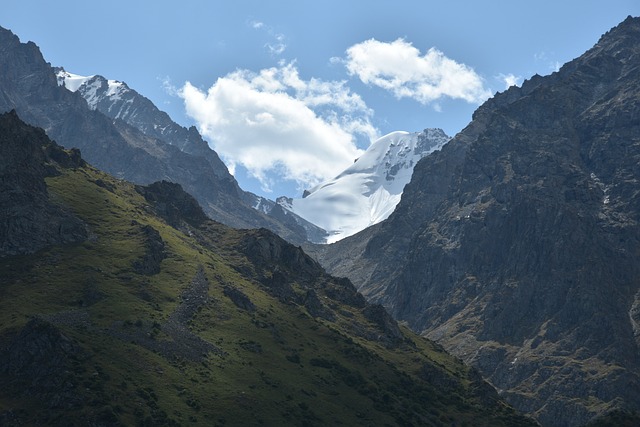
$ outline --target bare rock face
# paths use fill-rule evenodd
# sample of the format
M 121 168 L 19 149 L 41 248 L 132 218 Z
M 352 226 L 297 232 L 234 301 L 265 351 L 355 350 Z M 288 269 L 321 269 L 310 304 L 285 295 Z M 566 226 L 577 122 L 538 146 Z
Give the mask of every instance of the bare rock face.
M 192 226 L 197 227 L 208 219 L 204 212 L 196 200 L 192 196 L 185 192 L 180 185 L 166 181 L 159 181 L 146 186 L 140 186 L 136 187 L 137 191 L 144 196 L 147 201 L 152 204 L 158 216 L 162 217 L 167 223 L 175 228 L 179 228 L 183 222 Z
M 45 177 L 57 173 L 55 165 L 63 167 L 78 167 L 82 162 L 78 153 L 68 153 L 50 141 L 41 129 L 34 128 L 22 122 L 14 111 L 0 115 L 0 257 L 11 255 L 32 253 L 46 246 L 83 241 L 87 236 L 86 225 L 61 206 L 50 202 L 45 182 Z
M 425 158 L 418 165 L 398 207 L 389 220 L 379 226 L 341 242 L 318 254 L 331 273 L 348 276 L 367 297 L 388 307 L 393 315 L 476 367 L 517 408 L 533 415 L 545 426 L 576 426 L 614 409 L 640 410 L 640 308 L 640 120 L 640 19 L 630 17 L 608 33 L 590 50 L 548 77 L 535 76 L 523 84 L 496 95 L 477 110 L 471 123 L 439 152 Z

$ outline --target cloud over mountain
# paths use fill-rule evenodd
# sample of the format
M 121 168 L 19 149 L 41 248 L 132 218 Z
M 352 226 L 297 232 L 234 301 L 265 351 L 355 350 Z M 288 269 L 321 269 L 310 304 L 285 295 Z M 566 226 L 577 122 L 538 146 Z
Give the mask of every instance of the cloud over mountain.
M 197 88 L 187 81 L 178 94 L 183 98 L 187 112 L 197 123 L 200 130 L 210 141 L 216 150 L 225 160 L 232 172 L 236 165 L 241 165 L 260 181 L 264 190 L 268 192 L 273 184 L 268 172 L 277 171 L 280 176 L 296 182 L 300 188 L 308 188 L 336 175 L 363 152 L 355 146 L 358 137 L 374 140 L 378 133 L 369 120 L 372 112 L 358 95 L 351 92 L 344 81 L 302 80 L 294 63 L 279 62 L 278 66 L 260 70 L 257 74 L 247 70 L 238 70 L 220 78 L 206 91 Z

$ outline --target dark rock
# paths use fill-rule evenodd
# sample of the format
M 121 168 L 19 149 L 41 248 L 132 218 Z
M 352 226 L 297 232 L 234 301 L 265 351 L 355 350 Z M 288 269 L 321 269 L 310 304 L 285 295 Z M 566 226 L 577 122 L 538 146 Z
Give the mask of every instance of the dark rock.
M 77 392 L 77 385 L 76 380 L 72 372 L 74 364 L 86 357 L 82 348 L 50 323 L 40 319 L 31 319 L 10 342 L 6 349 L 2 350 L 2 358 L 3 362 L 0 366 L 0 374 L 8 380 L 3 387 L 3 393 L 17 392 L 25 395 L 38 397 L 42 403 L 53 409 L 71 409 L 80 407 L 83 403 Z
M 306 294 L 303 303 L 305 307 L 311 316 L 321 318 L 325 320 L 331 321 L 335 320 L 335 316 L 333 312 L 323 303 L 317 293 L 314 289 L 309 289 Z
M 366 305 L 366 299 L 360 294 L 349 280 L 345 278 L 336 278 L 324 284 L 323 289 L 326 295 L 330 298 L 348 305 L 355 308 L 364 308 Z
M 260 266 L 271 265 L 279 265 L 291 271 L 295 271 L 299 277 L 305 277 L 309 280 L 313 280 L 316 276 L 324 274 L 324 271 L 320 265 L 310 257 L 299 247 L 293 246 L 281 238 L 265 229 L 260 229 L 248 234 L 241 243 L 241 249 L 251 261 Z
M 166 258 L 165 245 L 158 231 L 149 225 L 143 225 L 141 229 L 143 237 L 144 254 L 141 259 L 138 260 L 133 263 L 133 268 L 138 274 L 149 275 L 159 274 L 160 270 L 160 265 L 163 259 Z
M 362 312 L 366 318 L 377 326 L 377 327 L 383 334 L 376 339 L 385 343 L 390 346 L 394 346 L 404 341 L 404 337 L 396 321 L 391 317 L 383 306 L 378 304 L 370 304 L 365 307 Z
M 72 243 L 82 241 L 88 236 L 86 227 L 81 221 L 63 207 L 50 201 L 44 177 L 57 173 L 55 168 L 81 164 L 81 160 L 74 159 L 66 152 L 48 139 L 43 131 L 23 123 L 13 111 L 0 116 L 0 256 L 31 253 L 50 245 Z
M 251 302 L 250 298 L 237 288 L 225 284 L 223 291 L 224 295 L 230 298 L 233 303 L 238 307 L 246 311 L 250 312 L 254 312 L 256 309 L 255 305 Z
M 148 202 L 152 204 L 157 215 L 163 218 L 167 223 L 175 228 L 180 228 L 183 222 L 195 227 L 197 227 L 208 220 L 201 207 L 193 197 L 184 191 L 180 185 L 166 181 L 159 181 L 151 184 L 145 187 L 139 186 L 135 189 L 143 195 Z
M 298 296 L 292 287 L 293 279 L 291 275 L 287 274 L 281 270 L 276 265 L 270 275 L 266 275 L 261 278 L 260 282 L 269 294 L 277 298 L 282 302 L 299 302 Z
M 108 191 L 113 193 L 115 189 L 115 186 L 112 184 L 101 179 L 97 179 L 95 182 L 95 184 L 102 188 L 106 189 Z

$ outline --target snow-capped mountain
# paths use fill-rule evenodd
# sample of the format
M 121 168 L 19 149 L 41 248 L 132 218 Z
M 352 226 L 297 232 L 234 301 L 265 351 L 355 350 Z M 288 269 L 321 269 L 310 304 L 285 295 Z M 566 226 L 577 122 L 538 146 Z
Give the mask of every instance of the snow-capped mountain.
M 203 154 L 206 149 L 200 135 L 196 135 L 195 128 L 187 129 L 174 122 L 165 112 L 161 111 L 148 99 L 129 87 L 126 83 L 115 80 L 108 79 L 100 75 L 82 76 L 71 73 L 61 68 L 55 68 L 58 85 L 63 86 L 73 92 L 78 92 L 87 102 L 90 108 L 99 111 L 113 119 L 120 119 L 137 128 L 147 135 L 161 139 L 177 147 L 181 150 L 191 153 Z M 216 169 L 221 165 L 215 164 Z
M 108 80 L 98 75 L 86 76 L 82 76 L 70 73 L 61 68 L 57 70 L 56 74 L 59 86 L 64 86 L 71 91 L 75 92 L 79 90 L 82 95 L 87 101 L 91 109 L 97 109 L 98 103 L 105 98 L 109 98 L 112 100 L 121 100 L 123 95 L 131 91 L 125 83 L 114 80 Z M 124 112 L 120 111 L 115 114 L 119 118 Z M 133 100 L 130 100 L 126 103 L 131 104 Z
M 300 199 L 278 198 L 278 204 L 310 222 L 328 231 L 330 235 L 326 242 L 331 243 L 354 234 L 387 218 L 393 211 L 400 200 L 404 186 L 410 181 L 414 166 L 421 158 L 441 148 L 450 138 L 440 129 L 427 129 L 419 133 L 393 132 L 375 141 L 364 154 L 343 172 L 333 179 L 323 183 L 310 190 Z

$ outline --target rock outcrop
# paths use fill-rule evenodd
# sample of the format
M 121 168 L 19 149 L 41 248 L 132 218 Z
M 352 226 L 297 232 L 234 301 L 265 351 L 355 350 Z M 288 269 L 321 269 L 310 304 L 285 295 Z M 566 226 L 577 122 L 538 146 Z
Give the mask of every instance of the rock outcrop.
M 0 115 L 0 219 L 0 257 L 11 255 L 31 253 L 50 245 L 78 242 L 86 239 L 88 233 L 85 225 L 68 210 L 50 200 L 45 181 L 46 177 L 56 173 L 54 164 L 64 167 L 77 167 L 83 163 L 77 151 L 69 153 L 50 141 L 41 129 L 34 128 L 22 122 L 15 111 Z

